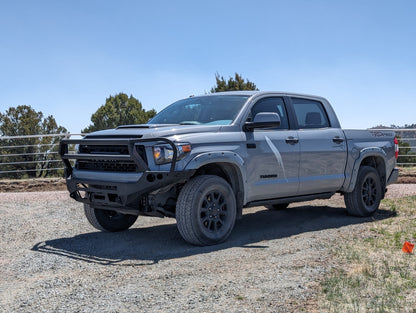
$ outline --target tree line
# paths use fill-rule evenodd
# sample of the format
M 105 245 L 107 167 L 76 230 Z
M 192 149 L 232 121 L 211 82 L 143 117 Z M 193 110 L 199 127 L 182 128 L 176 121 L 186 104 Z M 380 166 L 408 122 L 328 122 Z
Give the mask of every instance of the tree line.
M 60 137 L 46 136 L 50 134 L 66 134 L 68 129 L 58 124 L 52 115 L 45 116 L 42 112 L 38 112 L 28 105 L 21 105 L 16 107 L 11 107 L 3 113 L 0 112 L 0 136 L 4 136 L 0 141 L 0 178 L 31 178 L 53 176 L 62 176 L 62 172 L 54 169 L 62 167 L 58 155 Z M 100 130 L 114 128 L 121 125 L 136 124 L 143 124 L 156 115 L 156 109 L 145 110 L 141 102 L 132 95 L 129 96 L 123 92 L 113 96 L 109 96 L 91 117 L 91 124 L 81 130 L 82 134 Z M 247 90 L 259 90 L 255 84 L 237 73 L 227 79 L 217 73 L 215 77 L 216 85 L 210 89 L 211 93 L 228 91 Z M 412 151 L 410 143 L 399 139 L 400 152 L 399 163 L 415 162 L 416 154 Z M 389 128 L 397 131 L 403 128 L 416 128 L 416 124 L 401 126 L 393 125 L 387 127 L 380 125 L 373 128 Z M 38 137 L 15 139 L 5 139 L 4 137 L 15 136 L 27 136 L 29 135 L 43 135 Z
M 27 178 L 35 178 L 62 175 L 61 171 L 54 170 L 62 166 L 58 157 L 59 137 L 48 137 L 47 134 L 66 134 L 68 129 L 59 125 L 51 114 L 45 117 L 42 111 L 37 111 L 27 104 L 8 108 L 4 113 L 0 112 L 0 136 L 4 136 L 0 142 L 0 178 L 10 178 L 14 179 Z M 138 124 L 143 124 L 156 115 L 156 109 L 145 110 L 141 102 L 132 95 L 129 96 L 123 92 L 113 96 L 109 96 L 91 117 L 91 124 L 80 132 L 85 133 L 106 129 L 114 128 L 121 125 Z M 244 78 L 236 72 L 234 77 L 227 79 L 217 73 L 215 77 L 217 85 L 211 88 L 211 93 L 224 91 L 239 90 L 258 90 L 255 84 Z M 4 137 L 23 136 L 31 135 L 43 135 L 38 137 L 15 139 L 5 139 Z

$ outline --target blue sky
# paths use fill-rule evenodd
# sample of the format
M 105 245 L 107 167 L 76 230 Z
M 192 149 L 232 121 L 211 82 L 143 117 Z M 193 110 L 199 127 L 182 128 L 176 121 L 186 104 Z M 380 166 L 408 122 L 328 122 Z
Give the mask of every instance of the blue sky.
M 255 83 L 260 90 L 288 91 L 324 96 L 332 103 L 344 128 L 368 128 L 379 124 L 400 125 L 416 123 L 416 0 L 376 1 L 291 0 L 285 1 L 127 1 L 123 0 L 105 1 L 74 0 L 68 1 L 16 1 L 0 1 L 0 112 L 4 113 L 8 107 L 26 104 L 47 115 L 53 115 L 59 124 L 75 134 L 90 124 L 90 117 L 108 96 L 123 92 L 138 98 L 146 109 L 154 108 L 158 111 L 178 99 L 207 92 L 215 85 L 215 72 L 227 78 L 237 72 Z

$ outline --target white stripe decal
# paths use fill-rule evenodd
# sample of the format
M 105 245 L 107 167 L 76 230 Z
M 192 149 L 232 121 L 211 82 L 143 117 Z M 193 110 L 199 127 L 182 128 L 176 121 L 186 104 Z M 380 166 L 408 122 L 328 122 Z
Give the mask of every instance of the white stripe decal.
M 283 174 L 283 178 L 287 181 L 288 181 L 287 176 L 286 178 L 285 169 L 283 163 L 282 157 L 278 149 L 277 148 L 273 143 L 269 137 L 265 136 L 266 141 L 270 148 L 273 152 L 276 158 L 278 163 L 282 169 Z

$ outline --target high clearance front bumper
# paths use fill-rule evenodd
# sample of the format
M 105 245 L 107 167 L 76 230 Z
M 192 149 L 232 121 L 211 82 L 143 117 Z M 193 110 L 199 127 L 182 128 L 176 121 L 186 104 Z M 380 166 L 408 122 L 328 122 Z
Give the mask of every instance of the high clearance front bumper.
M 145 206 L 142 202 L 145 196 L 149 193 L 170 185 L 176 183 L 184 182 L 194 174 L 193 170 L 183 171 L 175 171 L 175 167 L 178 153 L 176 145 L 171 141 L 165 138 L 152 138 L 150 139 L 67 139 L 61 141 L 60 148 L 60 155 L 65 165 L 65 174 L 67 187 L 71 197 L 77 201 L 88 204 L 95 208 L 113 210 L 121 213 L 134 214 L 140 214 L 140 207 Z M 145 161 L 140 155 L 135 147 L 150 142 L 154 142 L 154 144 L 167 144 L 171 146 L 174 152 L 172 162 L 169 171 L 151 171 Z M 70 160 L 85 160 L 101 162 L 105 161 L 118 162 L 133 161 L 136 166 L 136 172 L 115 172 L 91 170 L 81 170 L 72 165 Z M 117 146 L 126 145 L 128 148 L 128 154 L 105 154 L 77 153 L 73 154 L 69 153 L 69 145 L 98 146 Z

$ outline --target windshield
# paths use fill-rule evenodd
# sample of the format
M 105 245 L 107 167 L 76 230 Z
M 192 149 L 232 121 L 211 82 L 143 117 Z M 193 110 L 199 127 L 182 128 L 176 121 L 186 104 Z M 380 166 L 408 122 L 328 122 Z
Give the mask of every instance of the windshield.
M 172 124 L 193 125 L 200 124 L 223 125 L 229 125 L 233 121 L 244 104 L 249 97 L 248 95 L 225 95 L 217 96 L 209 96 L 193 97 L 177 101 L 163 110 L 147 123 L 150 124 Z

